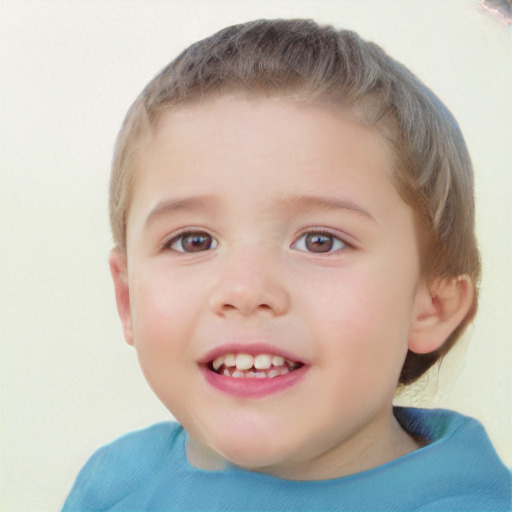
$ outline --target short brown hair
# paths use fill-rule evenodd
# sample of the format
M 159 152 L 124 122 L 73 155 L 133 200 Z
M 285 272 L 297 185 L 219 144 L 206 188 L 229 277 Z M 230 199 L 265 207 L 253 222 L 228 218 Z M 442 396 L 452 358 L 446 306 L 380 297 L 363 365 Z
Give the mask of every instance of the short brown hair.
M 117 139 L 112 168 L 110 191 L 110 219 L 115 245 L 125 251 L 127 217 L 133 180 L 132 163 L 138 148 L 142 147 L 160 113 L 215 93 L 220 94 L 234 90 L 256 95 L 298 95 L 305 100 L 343 104 L 370 129 L 376 129 L 388 142 L 395 160 L 391 178 L 404 201 L 415 211 L 422 227 L 420 235 L 428 241 L 422 263 L 429 276 L 444 277 L 468 275 L 475 287 L 473 304 L 466 317 L 438 351 L 420 355 L 409 351 L 400 378 L 400 384 L 407 384 L 417 379 L 452 347 L 477 310 L 477 287 L 480 276 L 480 260 L 474 232 L 473 172 L 468 152 L 457 122 L 438 98 L 407 69 L 373 43 L 365 41 L 353 32 L 319 25 L 312 20 L 261 20 L 228 27 L 188 48 L 166 67 L 147 85 L 129 110 Z

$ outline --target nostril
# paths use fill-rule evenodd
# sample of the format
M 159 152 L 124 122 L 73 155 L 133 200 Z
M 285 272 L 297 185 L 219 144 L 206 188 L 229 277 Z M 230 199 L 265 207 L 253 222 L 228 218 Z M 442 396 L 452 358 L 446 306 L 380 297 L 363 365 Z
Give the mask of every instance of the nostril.
M 279 282 L 245 282 L 247 283 L 233 282 L 235 277 L 231 276 L 219 281 L 217 285 L 212 290 L 209 303 L 212 310 L 219 315 L 228 315 L 237 313 L 245 316 L 258 313 L 267 315 L 271 314 L 280 316 L 286 312 L 289 306 L 289 299 L 288 295 Z
M 238 311 L 244 314 L 248 314 L 254 312 L 258 310 L 263 311 L 270 311 L 274 308 L 269 304 L 265 303 L 258 304 L 248 300 L 240 300 L 236 303 L 227 303 L 222 304 L 221 311 L 225 313 L 230 312 Z

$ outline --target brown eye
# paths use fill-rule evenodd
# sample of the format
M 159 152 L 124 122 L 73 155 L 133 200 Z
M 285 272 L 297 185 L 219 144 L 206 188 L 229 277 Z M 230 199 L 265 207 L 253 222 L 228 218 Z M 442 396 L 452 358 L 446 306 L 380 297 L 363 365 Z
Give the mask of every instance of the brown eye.
M 327 253 L 336 251 L 347 247 L 345 243 L 335 236 L 328 233 L 316 232 L 310 232 L 301 236 L 292 248 L 302 251 L 314 253 Z
M 192 232 L 188 233 L 184 233 L 172 239 L 168 245 L 169 249 L 179 252 L 183 252 L 190 253 L 207 251 L 216 248 L 218 245 L 217 241 L 207 233 L 203 232 Z

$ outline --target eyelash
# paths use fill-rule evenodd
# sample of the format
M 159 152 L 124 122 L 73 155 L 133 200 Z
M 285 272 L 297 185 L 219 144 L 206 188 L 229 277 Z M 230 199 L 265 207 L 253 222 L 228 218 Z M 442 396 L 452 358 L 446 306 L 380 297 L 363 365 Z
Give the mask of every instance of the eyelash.
M 332 254 L 351 247 L 352 246 L 336 235 L 328 231 L 319 229 L 317 230 L 310 230 L 303 233 L 292 243 L 290 247 L 295 250 L 312 254 Z M 200 230 L 189 230 L 177 234 L 163 244 L 162 251 L 171 251 L 190 254 L 209 251 L 216 249 L 219 245 L 218 241 L 206 231 Z M 193 237 L 197 238 L 202 237 L 210 239 L 205 249 L 193 250 L 186 251 L 183 245 L 185 237 Z M 318 251 L 308 250 L 307 245 L 307 237 L 314 237 L 327 239 L 332 244 L 324 251 Z M 178 243 L 182 246 L 180 248 L 176 247 Z

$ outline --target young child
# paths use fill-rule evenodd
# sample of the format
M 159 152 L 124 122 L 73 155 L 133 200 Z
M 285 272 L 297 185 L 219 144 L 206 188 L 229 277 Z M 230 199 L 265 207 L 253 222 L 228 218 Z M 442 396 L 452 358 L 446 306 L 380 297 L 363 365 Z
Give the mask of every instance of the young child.
M 456 121 L 429 89 L 375 45 L 354 34 L 304 20 L 262 20 L 228 28 L 191 46 L 149 83 L 129 111 L 118 138 L 111 177 L 110 214 L 115 246 L 109 258 L 125 340 L 135 348 L 148 383 L 179 423 L 164 423 L 127 435 L 96 452 L 81 471 L 63 509 L 67 511 L 269 510 L 502 511 L 510 509 L 510 474 L 496 454 L 481 424 L 452 411 L 392 407 L 396 387 L 416 380 L 452 347 L 476 311 L 480 262 L 474 234 L 473 176 L 468 153 Z

